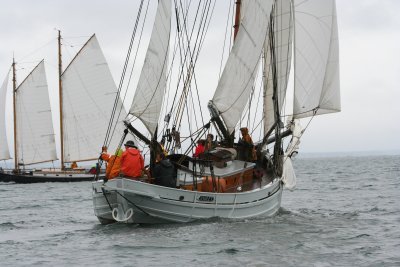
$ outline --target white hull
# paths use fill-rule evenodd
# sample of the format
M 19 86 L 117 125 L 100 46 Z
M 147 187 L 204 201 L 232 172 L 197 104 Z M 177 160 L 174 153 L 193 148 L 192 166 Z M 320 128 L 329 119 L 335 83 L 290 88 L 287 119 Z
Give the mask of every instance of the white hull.
M 97 181 L 92 183 L 93 189 L 93 197 L 94 211 L 99 220 L 103 224 L 110 223 L 118 221 L 128 223 L 168 223 L 172 222 L 185 223 L 201 219 L 206 219 L 214 217 L 237 219 L 249 218 L 262 215 L 265 216 L 271 216 L 277 213 L 280 207 L 283 186 L 280 179 L 276 179 L 272 182 L 260 188 L 251 191 L 234 193 L 218 193 L 191 191 L 181 189 L 169 188 L 123 178 L 119 178 L 108 181 L 104 186 L 102 181 Z

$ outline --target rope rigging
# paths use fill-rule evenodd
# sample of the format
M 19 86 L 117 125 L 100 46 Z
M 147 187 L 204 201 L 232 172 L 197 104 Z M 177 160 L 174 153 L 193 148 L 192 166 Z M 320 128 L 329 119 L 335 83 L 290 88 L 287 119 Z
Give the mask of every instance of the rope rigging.
M 119 84 L 112 111 L 104 142 L 104 146 L 108 145 L 110 141 L 109 140 L 114 119 L 119 100 L 120 95 L 123 84 L 130 57 L 130 56 L 135 38 L 137 29 L 139 22 L 144 1 L 145 0 L 141 0 L 139 8 L 135 22 L 134 28 L 132 33 L 130 42 L 124 65 Z
M 136 65 L 136 61 L 141 42 L 143 34 L 144 28 L 144 24 L 145 24 L 148 12 L 148 9 L 150 1 L 148 1 L 147 4 L 145 13 L 143 21 L 139 38 L 134 58 L 132 65 L 130 74 L 123 99 L 122 100 L 122 104 L 119 111 L 111 136 L 111 138 L 114 134 L 118 124 L 119 119 L 121 115 L 122 110 L 126 99 L 127 94 L 131 81 L 133 73 L 134 68 Z M 128 119 L 127 118 L 129 115 L 129 111 L 128 113 L 124 119 Z M 108 141 L 111 142 L 111 140 Z
M 196 90 L 197 100 L 199 104 L 202 123 L 204 124 L 204 120 L 201 109 L 200 100 L 194 69 L 199 55 L 210 20 L 209 16 L 210 12 L 211 1 L 207 1 L 204 5 L 201 12 L 200 19 L 198 19 L 200 11 L 201 3 L 197 6 L 195 18 L 190 33 L 188 32 L 187 17 L 190 5 L 190 3 L 185 12 L 182 3 L 180 0 L 180 5 L 175 7 L 177 19 L 178 39 L 178 44 L 180 55 L 180 59 L 181 65 L 178 80 L 177 87 L 172 101 L 171 108 L 168 114 L 175 114 L 173 122 L 173 131 L 180 130 L 184 111 L 186 109 L 188 120 L 190 119 L 188 112 L 188 97 L 191 98 L 192 105 L 194 105 L 194 99 L 190 84 L 193 77 Z M 177 104 L 176 105 L 179 85 L 184 80 L 181 96 Z M 192 51 L 190 46 L 195 31 L 195 27 L 198 23 L 198 28 Z M 183 20 L 179 20 L 179 9 L 183 15 Z M 168 122 L 165 123 L 164 129 L 168 126 Z M 167 148 L 170 148 L 171 144 L 169 143 Z M 185 74 L 185 68 L 187 72 L 187 77 Z M 197 126 L 197 119 L 194 120 Z M 186 41 L 187 45 L 183 45 Z M 187 124 L 191 127 L 191 123 Z M 176 0 L 174 5 L 177 5 Z

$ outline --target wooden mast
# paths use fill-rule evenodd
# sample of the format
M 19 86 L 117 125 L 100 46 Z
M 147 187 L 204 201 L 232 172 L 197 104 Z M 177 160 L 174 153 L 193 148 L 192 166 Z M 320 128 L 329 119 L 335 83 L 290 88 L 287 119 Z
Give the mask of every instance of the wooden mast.
M 17 142 L 17 125 L 16 106 L 16 89 L 17 91 L 16 84 L 16 75 L 15 60 L 13 56 L 13 61 L 12 65 L 13 75 L 12 82 L 13 80 L 13 102 L 14 128 L 14 160 L 15 164 L 14 169 L 16 171 L 18 171 L 18 161 Z
M 239 29 L 240 21 L 240 14 L 241 0 L 237 0 L 235 4 L 236 4 L 235 21 L 235 23 L 233 27 L 234 27 L 234 40 L 235 40 Z
M 63 171 L 65 170 L 64 161 L 64 154 L 63 135 L 63 110 L 62 91 L 62 82 L 61 78 L 62 72 L 62 65 L 61 46 L 61 33 L 59 29 L 58 31 L 58 61 L 59 81 L 59 97 L 60 117 L 60 136 L 61 156 L 61 170 Z

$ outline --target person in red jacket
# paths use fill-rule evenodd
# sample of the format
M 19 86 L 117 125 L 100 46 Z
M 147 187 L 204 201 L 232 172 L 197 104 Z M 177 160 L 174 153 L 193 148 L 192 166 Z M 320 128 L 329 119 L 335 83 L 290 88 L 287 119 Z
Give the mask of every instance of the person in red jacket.
M 200 139 L 197 141 L 197 145 L 195 149 L 195 153 L 193 155 L 194 158 L 198 158 L 199 156 L 205 152 L 205 140 Z
M 142 171 L 146 171 L 144 167 L 144 160 L 140 152 L 135 145 L 134 141 L 129 140 L 124 144 L 125 148 L 125 150 L 122 154 L 121 159 L 121 174 L 130 178 L 137 180 L 141 177 L 142 177 Z

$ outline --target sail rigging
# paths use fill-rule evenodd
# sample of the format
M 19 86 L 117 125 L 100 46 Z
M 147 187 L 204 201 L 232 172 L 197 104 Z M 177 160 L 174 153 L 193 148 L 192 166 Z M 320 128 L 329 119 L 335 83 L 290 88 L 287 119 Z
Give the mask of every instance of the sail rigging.
M 171 26 L 171 12 L 172 8 L 171 4 L 171 0 L 166 0 L 164 1 L 159 1 L 153 28 L 143 67 L 140 76 L 133 100 L 130 108 L 129 113 L 140 119 L 147 129 L 152 135 L 155 133 L 159 118 L 166 87 L 168 59 L 169 45 Z
M 157 141 L 157 114 L 154 133 L 149 126 L 149 122 L 141 119 L 145 108 L 135 115 L 140 118 L 152 134 L 151 142 L 127 122 L 127 129 L 149 147 L 151 156 L 150 165 L 151 179 L 146 175 L 131 177 L 121 176 L 117 179 L 99 180 L 93 183 L 93 200 L 95 213 L 101 223 L 125 222 L 130 223 L 148 223 L 187 222 L 215 217 L 230 218 L 245 218 L 275 214 L 280 208 L 283 184 L 292 191 L 296 184 L 296 177 L 291 159 L 298 151 L 301 136 L 304 132 L 301 127 L 299 117 L 336 111 L 340 110 L 339 89 L 337 34 L 335 1 L 259 0 L 239 1 L 236 4 L 235 31 L 235 41 L 212 100 L 207 104 L 211 114 L 210 121 L 198 127 L 196 120 L 190 115 L 195 112 L 193 97 L 190 99 L 192 76 L 196 85 L 196 71 L 192 64 L 196 62 L 198 53 L 191 51 L 192 45 L 188 34 L 179 43 L 182 58 L 173 104 L 164 122 L 167 128 L 171 117 L 176 115 L 171 129 L 163 130 L 160 143 L 173 152 L 168 154 L 163 149 L 158 151 L 154 145 Z M 151 79 L 156 82 L 160 75 L 151 76 L 148 56 L 157 53 L 149 46 L 140 81 Z M 147 89 L 150 96 L 159 83 L 147 87 L 140 85 L 134 99 L 145 106 L 154 99 L 137 97 L 145 94 Z M 256 128 L 264 123 L 264 134 L 261 142 L 254 143 L 248 133 L 250 127 Z M 186 12 L 181 25 L 177 11 L 178 39 L 188 28 Z M 292 97 L 294 101 L 295 119 L 283 120 Z M 167 162 L 174 169 L 170 175 L 159 174 L 155 171 Z M 296 89 L 288 88 L 291 65 L 295 66 Z M 241 128 L 242 138 L 234 143 L 234 131 L 238 124 L 244 125 L 247 119 L 247 128 Z M 263 62 L 263 86 L 257 76 L 260 62 Z M 195 142 L 204 152 L 189 155 Z M 163 61 L 158 60 L 158 74 L 165 76 Z M 209 131 L 213 126 L 221 138 L 218 143 Z M 285 151 L 283 138 L 290 135 L 292 138 Z M 251 125 L 251 116 L 260 119 L 260 123 Z M 256 97 L 257 83 L 262 93 L 264 97 Z M 264 111 L 257 113 L 259 103 L 264 103 Z M 184 114 L 188 120 L 188 126 L 181 122 Z M 306 23 L 310 30 L 305 32 L 301 27 Z M 186 55 L 195 56 L 195 60 L 186 60 Z M 175 101 L 179 91 L 183 92 L 179 101 Z M 164 49 L 169 47 L 168 42 L 164 42 Z M 151 161 L 157 153 L 157 162 Z M 269 144 L 273 144 L 273 149 L 269 150 Z M 163 179 L 169 183 L 159 183 Z M 281 131 L 286 125 L 287 131 Z M 207 141 L 203 139 L 207 133 Z
M 57 159 L 56 151 L 55 138 L 52 120 L 50 102 L 48 92 L 48 87 L 44 65 L 44 61 L 41 61 L 18 87 L 15 92 L 16 102 L 17 132 L 16 137 L 18 157 L 17 160 L 19 165 L 25 165 L 51 161 Z
M 117 89 L 105 58 L 95 35 L 93 35 L 77 54 L 69 65 L 62 74 L 61 78 L 63 86 L 62 91 L 63 111 L 62 111 L 64 155 L 64 162 L 85 161 L 97 159 L 99 146 L 103 141 L 107 127 L 113 104 L 113 95 L 117 95 Z M 122 123 L 117 122 L 117 133 L 119 137 L 122 133 Z M 118 108 L 122 110 L 122 116 L 125 117 L 126 113 L 122 106 L 120 99 L 118 102 Z M 117 147 L 118 140 L 113 138 L 109 147 Z
M 8 72 L 6 77 L 2 84 L 2 85 L 0 89 L 0 113 L 3 114 L 0 118 L 0 160 L 6 160 L 11 158 L 9 150 L 9 145 L 8 147 L 6 128 L 7 130 L 6 123 L 6 103 L 7 87 L 9 79 L 9 76 L 10 72 Z
M 310 0 L 308 1 L 294 0 L 295 12 L 295 83 L 294 106 L 294 117 L 299 118 L 310 117 L 310 116 L 340 111 L 339 55 L 337 20 L 335 0 L 319 1 L 321 0 Z
M 237 36 L 214 95 L 212 101 L 223 119 L 229 133 L 233 132 L 239 120 L 249 96 L 255 80 L 257 68 L 266 36 L 269 22 L 269 16 L 272 8 L 273 0 L 256 0 L 247 2 L 242 9 L 242 18 Z
M 274 83 L 275 83 L 279 111 L 283 108 L 289 78 L 292 56 L 293 18 L 292 5 L 292 0 L 277 0 L 271 15 L 269 30 L 269 34 L 264 43 L 264 91 L 263 95 L 264 99 L 264 135 L 272 128 L 276 121 L 274 109 L 273 97 L 274 95 Z

